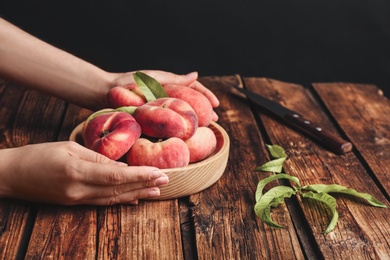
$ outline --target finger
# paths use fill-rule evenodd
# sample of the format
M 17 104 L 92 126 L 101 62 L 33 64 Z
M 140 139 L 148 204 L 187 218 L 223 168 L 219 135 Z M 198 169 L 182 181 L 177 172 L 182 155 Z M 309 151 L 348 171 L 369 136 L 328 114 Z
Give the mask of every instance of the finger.
M 125 167 L 116 165 L 108 164 L 102 164 L 89 162 L 80 160 L 80 164 L 78 168 L 79 174 L 81 178 L 80 181 L 86 183 L 102 185 L 118 185 L 128 183 L 140 182 L 149 181 L 156 179 L 162 176 L 163 174 L 158 168 L 146 166 L 129 166 Z
M 215 122 L 217 122 L 219 118 L 219 117 L 215 111 L 213 111 L 212 121 L 213 120 Z
M 160 189 L 157 187 L 151 187 L 153 188 L 149 188 L 141 189 L 137 190 L 126 193 L 123 193 L 118 195 L 105 197 L 100 197 L 87 199 L 77 202 L 80 204 L 99 205 L 103 205 L 126 204 L 137 204 L 139 199 L 154 198 L 160 196 Z
M 127 164 L 125 163 L 112 160 L 102 154 L 96 152 L 74 142 L 70 143 L 73 144 L 70 149 L 73 152 L 69 155 L 86 161 L 104 164 L 114 164 L 120 166 L 127 166 Z
M 201 93 L 205 96 L 207 97 L 211 104 L 214 108 L 219 106 L 220 103 L 218 99 L 213 92 L 204 86 L 204 85 L 197 81 L 196 81 L 189 85 L 189 87 L 190 87 L 197 91 Z
M 156 79 L 161 85 L 170 84 L 183 85 L 188 86 L 200 92 L 206 96 L 209 100 L 213 107 L 219 107 L 219 101 L 217 97 L 208 89 L 204 86 L 198 81 L 197 82 L 198 76 L 198 72 L 192 72 L 185 75 L 180 75 L 169 72 L 158 70 L 142 70 L 142 72 Z M 122 77 L 116 80 L 116 85 L 123 85 L 128 84 L 135 81 L 132 77 L 127 77 L 133 73 L 126 73 Z
M 161 177 L 163 173 L 157 167 L 141 166 L 128 166 L 124 163 L 114 161 L 101 154 L 95 152 L 75 143 L 76 145 L 72 146 L 70 150 L 72 151 L 70 155 L 76 158 L 73 162 L 73 168 L 69 162 L 69 168 L 73 177 L 82 182 L 87 183 L 105 185 L 115 185 L 136 182 L 149 181 Z
M 158 187 L 169 183 L 169 179 L 167 175 L 163 174 L 161 177 L 154 180 L 148 181 L 122 184 L 109 186 L 105 185 L 86 185 L 84 188 L 84 198 L 90 198 L 105 197 L 116 196 L 125 193 L 129 193 L 129 192 L 141 189 L 153 187 Z

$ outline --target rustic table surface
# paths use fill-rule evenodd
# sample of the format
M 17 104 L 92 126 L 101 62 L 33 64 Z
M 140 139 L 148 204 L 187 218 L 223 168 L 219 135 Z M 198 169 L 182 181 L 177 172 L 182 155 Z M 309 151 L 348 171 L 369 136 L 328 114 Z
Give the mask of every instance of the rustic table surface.
M 330 219 L 330 213 L 324 204 L 294 196 L 270 211 L 272 219 L 286 228 L 278 229 L 267 226 L 254 214 L 255 191 L 259 181 L 272 173 L 256 172 L 256 167 L 271 160 L 265 144 L 277 144 L 283 147 L 288 155 L 283 172 L 298 177 L 303 185 L 318 183 L 328 184 L 335 183 L 371 194 L 389 207 L 390 181 L 390 102 L 376 86 L 370 85 L 343 83 L 321 83 L 305 88 L 298 85 L 265 78 L 242 78 L 233 76 L 207 77 L 199 79 L 219 97 L 221 104 L 216 110 L 219 116 L 219 124 L 229 133 L 231 144 L 228 165 L 220 180 L 208 189 L 188 197 L 163 201 L 142 201 L 136 206 L 119 205 L 113 206 L 63 206 L 40 204 L 4 199 L 0 200 L 0 259 L 24 258 L 29 259 L 58 258 L 80 259 L 299 259 L 390 259 L 390 208 L 376 208 L 360 199 L 336 195 L 339 220 L 335 229 L 327 235 L 322 234 Z M 0 88 L 0 148 L 14 147 L 34 143 L 62 140 L 67 140 L 74 127 L 84 120 L 92 112 L 15 84 L 1 83 Z M 227 84 L 239 84 L 242 79 L 246 87 L 294 110 L 353 143 L 353 151 L 344 155 L 336 155 L 267 113 L 252 106 L 245 101 L 231 94 Z

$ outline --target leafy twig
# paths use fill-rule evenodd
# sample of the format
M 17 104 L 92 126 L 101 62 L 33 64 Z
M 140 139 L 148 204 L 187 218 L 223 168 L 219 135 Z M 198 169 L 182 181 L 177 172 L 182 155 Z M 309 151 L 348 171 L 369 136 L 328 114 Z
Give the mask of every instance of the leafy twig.
M 373 206 L 386 208 L 387 206 L 379 201 L 370 194 L 358 192 L 356 190 L 336 184 L 332 184 L 328 185 L 324 184 L 314 184 L 301 187 L 299 178 L 282 173 L 283 165 L 284 161 L 288 158 L 283 148 L 277 145 L 266 145 L 273 159 L 270 161 L 256 168 L 257 170 L 262 171 L 274 172 L 278 173 L 262 179 L 258 184 L 255 196 L 256 202 L 254 209 L 257 216 L 267 225 L 277 228 L 284 228 L 278 224 L 274 223 L 270 215 L 271 208 L 283 203 L 285 198 L 289 198 L 293 195 L 298 195 L 304 198 L 313 199 L 323 203 L 330 209 L 332 216 L 327 228 L 325 229 L 324 234 L 331 232 L 335 227 L 338 221 L 338 216 L 336 199 L 328 193 L 338 193 L 348 195 L 350 195 L 364 199 Z M 264 187 L 269 183 L 278 179 L 286 179 L 292 182 L 295 185 L 287 186 L 275 186 L 265 193 L 263 194 Z

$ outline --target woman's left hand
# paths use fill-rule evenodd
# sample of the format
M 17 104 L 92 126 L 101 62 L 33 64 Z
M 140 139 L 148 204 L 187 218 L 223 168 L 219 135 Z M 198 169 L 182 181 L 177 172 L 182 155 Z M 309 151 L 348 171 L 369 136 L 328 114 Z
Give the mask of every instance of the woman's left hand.
M 190 87 L 206 96 L 214 108 L 219 106 L 219 101 L 212 91 L 211 91 L 198 81 L 198 72 L 192 72 L 188 74 L 184 75 L 180 75 L 169 72 L 162 71 L 158 70 L 142 70 L 142 72 L 156 79 L 159 83 L 163 85 L 168 84 L 181 85 Z M 126 72 L 128 73 L 117 74 L 117 77 L 111 82 L 111 87 L 119 86 L 123 86 L 129 84 L 134 83 L 133 72 Z M 214 111 L 213 120 L 215 121 L 219 120 L 217 115 Z

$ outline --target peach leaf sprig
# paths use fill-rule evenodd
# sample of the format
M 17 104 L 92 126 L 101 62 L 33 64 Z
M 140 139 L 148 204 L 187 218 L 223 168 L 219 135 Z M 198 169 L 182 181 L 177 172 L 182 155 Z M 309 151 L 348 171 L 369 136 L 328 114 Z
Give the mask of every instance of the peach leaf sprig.
M 158 98 L 168 97 L 168 95 L 162 86 L 157 80 L 150 76 L 142 72 L 138 71 L 133 73 L 133 77 L 136 83 L 140 88 L 142 93 L 145 97 L 147 101 L 152 101 Z M 87 121 L 89 122 L 97 116 L 107 113 L 114 112 L 125 112 L 129 114 L 133 115 L 138 106 L 123 106 L 115 108 L 108 108 L 97 111 L 88 117 Z
M 162 86 L 157 80 L 150 76 L 142 72 L 138 71 L 133 74 L 133 77 L 138 86 L 139 86 L 147 101 L 152 101 L 158 98 L 168 97 L 168 95 Z
M 257 216 L 266 224 L 272 227 L 279 228 L 284 228 L 273 221 L 270 215 L 271 209 L 284 202 L 284 198 L 289 198 L 293 195 L 300 196 L 306 199 L 313 199 L 322 203 L 331 211 L 331 219 L 327 227 L 323 233 L 327 234 L 333 230 L 337 224 L 339 215 L 336 209 L 337 205 L 336 199 L 328 193 L 336 193 L 354 196 L 366 200 L 371 206 L 386 208 L 388 207 L 368 193 L 362 193 L 350 188 L 345 187 L 337 184 L 314 184 L 303 186 L 302 187 L 298 178 L 284 173 L 282 173 L 283 163 L 286 160 L 287 156 L 283 148 L 277 145 L 266 145 L 273 159 L 270 161 L 256 168 L 258 171 L 273 172 L 278 173 L 263 179 L 258 183 L 255 195 L 256 203 L 254 209 Z M 285 179 L 290 181 L 291 186 L 276 186 L 263 193 L 263 191 L 266 185 L 271 182 L 280 179 Z

